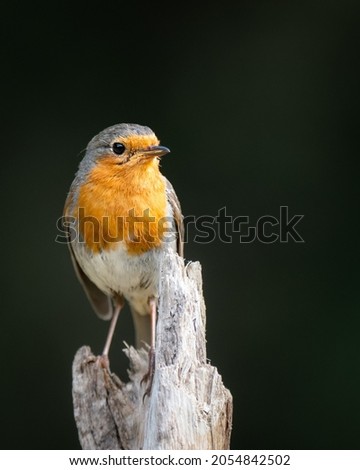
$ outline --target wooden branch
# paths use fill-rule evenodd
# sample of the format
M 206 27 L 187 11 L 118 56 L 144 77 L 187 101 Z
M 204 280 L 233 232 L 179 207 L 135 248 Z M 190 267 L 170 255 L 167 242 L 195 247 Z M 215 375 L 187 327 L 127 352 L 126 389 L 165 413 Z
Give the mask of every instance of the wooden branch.
M 216 368 L 207 363 L 205 339 L 205 307 L 202 291 L 201 265 L 196 261 L 185 266 L 183 260 L 173 253 L 167 253 L 163 263 L 157 326 L 156 366 L 150 397 L 144 397 L 146 385 L 140 383 L 148 367 L 148 352 L 143 349 L 139 350 L 127 346 L 124 351 L 129 359 L 129 382 L 124 383 L 115 375 L 103 368 L 88 346 L 81 347 L 76 354 L 73 364 L 73 394 L 74 414 L 82 449 L 173 449 L 229 449 L 232 421 L 232 396 L 224 386 Z

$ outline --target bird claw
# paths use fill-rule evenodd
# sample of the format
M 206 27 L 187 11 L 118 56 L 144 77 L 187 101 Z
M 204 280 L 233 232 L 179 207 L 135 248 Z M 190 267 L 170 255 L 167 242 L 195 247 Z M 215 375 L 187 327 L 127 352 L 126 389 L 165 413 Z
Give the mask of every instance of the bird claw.
M 98 356 L 96 361 L 100 367 L 109 371 L 110 371 L 110 365 L 109 358 L 107 354 L 103 354 Z
M 149 368 L 147 372 L 143 377 L 140 383 L 141 385 L 145 382 L 149 382 L 148 383 L 147 387 L 143 396 L 143 403 L 144 401 L 146 396 L 150 397 L 155 369 L 155 352 L 154 348 L 150 348 L 149 353 Z

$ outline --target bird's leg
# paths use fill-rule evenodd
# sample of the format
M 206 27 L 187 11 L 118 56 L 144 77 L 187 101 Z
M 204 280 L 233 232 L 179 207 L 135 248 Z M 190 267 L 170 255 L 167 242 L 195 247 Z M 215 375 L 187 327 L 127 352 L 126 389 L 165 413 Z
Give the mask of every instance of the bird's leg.
M 106 368 L 109 369 L 109 360 L 108 356 L 111 344 L 115 330 L 116 324 L 121 310 L 123 306 L 123 303 L 118 301 L 116 304 L 114 311 L 109 328 L 104 348 L 102 354 L 100 358 L 101 365 Z
M 150 396 L 155 368 L 155 347 L 156 319 L 157 311 L 156 313 L 157 304 L 156 299 L 152 296 L 149 300 L 150 311 L 151 327 L 151 343 L 149 353 L 149 367 L 148 371 L 144 376 L 141 382 L 148 381 L 148 383 L 143 399 L 147 396 Z

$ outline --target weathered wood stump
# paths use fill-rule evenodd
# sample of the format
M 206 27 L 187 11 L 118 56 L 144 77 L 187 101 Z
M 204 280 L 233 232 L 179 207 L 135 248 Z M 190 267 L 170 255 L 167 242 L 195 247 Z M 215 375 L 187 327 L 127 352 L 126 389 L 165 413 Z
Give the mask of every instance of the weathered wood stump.
M 76 354 L 73 364 L 73 394 L 74 414 L 82 449 L 173 449 L 229 449 L 232 421 L 232 396 L 224 386 L 216 368 L 207 363 L 205 331 L 206 316 L 202 288 L 201 265 L 197 262 L 185 265 L 183 259 L 172 253 L 167 253 L 163 262 L 156 337 L 156 367 L 150 396 L 143 397 L 147 385 L 141 382 L 148 368 L 148 353 L 146 349 L 137 350 L 129 346 L 124 350 L 129 359 L 129 382 L 124 383 L 114 374 L 103 368 L 87 346 L 81 347 Z

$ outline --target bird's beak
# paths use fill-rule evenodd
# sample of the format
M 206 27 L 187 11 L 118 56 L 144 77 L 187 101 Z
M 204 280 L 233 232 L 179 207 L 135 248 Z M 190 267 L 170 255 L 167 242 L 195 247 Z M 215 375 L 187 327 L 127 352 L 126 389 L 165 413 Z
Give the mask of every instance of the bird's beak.
M 167 147 L 159 145 L 152 145 L 154 146 L 150 146 L 143 149 L 141 149 L 141 156 L 145 158 L 151 158 L 160 157 L 169 153 L 170 153 L 170 151 Z

